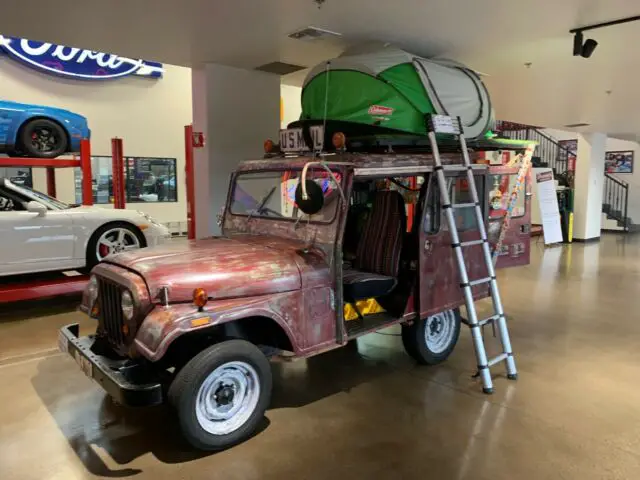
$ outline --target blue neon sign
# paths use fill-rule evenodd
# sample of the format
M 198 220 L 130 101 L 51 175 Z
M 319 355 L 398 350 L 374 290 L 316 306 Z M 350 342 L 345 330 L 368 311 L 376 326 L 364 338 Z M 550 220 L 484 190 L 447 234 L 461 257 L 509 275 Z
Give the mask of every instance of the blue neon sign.
M 161 63 L 123 57 L 111 54 L 42 42 L 4 36 L 0 35 L 0 51 L 4 52 L 13 58 L 31 67 L 51 74 L 83 80 L 103 80 L 120 78 L 132 75 L 154 78 L 161 78 L 164 70 Z

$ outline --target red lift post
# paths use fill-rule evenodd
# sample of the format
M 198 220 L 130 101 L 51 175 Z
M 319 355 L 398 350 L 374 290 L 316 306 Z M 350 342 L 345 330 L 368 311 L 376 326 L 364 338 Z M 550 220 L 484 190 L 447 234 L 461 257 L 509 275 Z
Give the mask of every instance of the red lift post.
M 113 185 L 114 207 L 116 209 L 125 209 L 125 192 L 124 169 L 123 146 L 122 138 L 112 138 L 111 142 L 112 148 L 112 179 Z
M 84 290 L 88 277 L 83 275 L 73 276 L 58 276 L 54 277 L 50 274 L 44 273 L 18 277 L 12 277 L 0 278 L 0 304 L 4 303 L 67 295 L 79 294 Z M 47 169 L 47 190 L 49 195 L 55 196 L 55 169 L 79 167 L 82 171 L 82 205 L 93 205 L 92 177 L 91 164 L 91 149 L 89 140 L 82 140 L 80 158 L 66 159 L 18 158 L 4 157 L 0 158 L 0 167 L 39 167 Z
M 195 183 L 194 179 L 195 174 L 194 169 L 194 142 L 193 125 L 188 125 L 184 127 L 185 155 L 186 194 L 187 208 L 187 237 L 191 240 L 195 239 L 196 218 L 195 205 Z

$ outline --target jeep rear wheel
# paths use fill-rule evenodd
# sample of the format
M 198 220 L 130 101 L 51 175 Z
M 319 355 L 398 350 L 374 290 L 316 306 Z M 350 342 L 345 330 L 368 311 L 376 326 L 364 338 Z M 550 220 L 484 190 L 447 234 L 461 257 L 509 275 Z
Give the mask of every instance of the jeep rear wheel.
M 454 309 L 435 314 L 426 318 L 416 320 L 410 325 L 402 325 L 402 339 L 406 352 L 419 363 L 425 365 L 434 365 L 445 361 L 449 356 L 457 343 L 460 331 L 460 314 L 459 309 Z
M 272 377 L 270 364 L 262 352 L 254 345 L 243 340 L 230 340 L 212 346 L 201 352 L 188 362 L 177 374 L 169 389 L 169 400 L 176 410 L 183 435 L 191 445 L 202 450 L 219 450 L 227 448 L 245 440 L 253 434 L 263 417 L 271 399 Z

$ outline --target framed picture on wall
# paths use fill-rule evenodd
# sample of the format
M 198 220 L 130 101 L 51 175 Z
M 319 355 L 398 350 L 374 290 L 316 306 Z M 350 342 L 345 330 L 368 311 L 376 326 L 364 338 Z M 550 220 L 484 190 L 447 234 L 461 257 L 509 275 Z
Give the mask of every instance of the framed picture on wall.
M 633 173 L 634 151 L 611 151 L 605 153 L 605 172 L 614 174 L 627 173 Z

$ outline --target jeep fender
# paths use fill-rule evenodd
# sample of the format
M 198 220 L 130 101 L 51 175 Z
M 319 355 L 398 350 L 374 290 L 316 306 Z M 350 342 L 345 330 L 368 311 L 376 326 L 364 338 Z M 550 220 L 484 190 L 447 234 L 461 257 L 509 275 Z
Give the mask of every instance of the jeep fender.
M 177 304 L 166 307 L 156 306 L 144 319 L 136 335 L 135 344 L 139 353 L 152 362 L 160 361 L 172 343 L 182 335 L 196 331 L 204 331 L 229 322 L 254 317 L 263 317 L 273 320 L 285 333 L 296 354 L 300 353 L 303 345 L 304 333 L 300 320 L 300 290 L 274 295 L 213 301 L 208 303 L 201 312 L 193 304 Z

